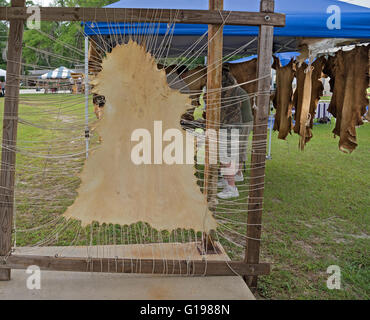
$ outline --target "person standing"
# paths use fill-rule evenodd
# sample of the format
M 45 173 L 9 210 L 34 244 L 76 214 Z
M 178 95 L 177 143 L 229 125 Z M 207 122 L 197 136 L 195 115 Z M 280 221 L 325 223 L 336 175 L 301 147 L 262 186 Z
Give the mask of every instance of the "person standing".
M 223 172 L 223 178 L 218 182 L 218 186 L 224 189 L 217 194 L 218 198 L 225 199 L 229 199 L 239 197 L 239 192 L 234 182 L 240 182 L 245 180 L 242 171 L 243 165 L 246 160 L 247 150 L 247 146 L 250 129 L 253 123 L 253 116 L 250 101 L 247 92 L 238 86 L 236 81 L 226 66 L 223 68 L 222 83 L 222 88 L 220 124 L 219 154 L 220 156 L 221 172 Z M 230 158 L 227 154 L 230 149 Z
M 3 98 L 5 95 L 5 83 L 6 85 L 5 81 L 6 80 L 2 81 L 1 82 L 1 92 Z

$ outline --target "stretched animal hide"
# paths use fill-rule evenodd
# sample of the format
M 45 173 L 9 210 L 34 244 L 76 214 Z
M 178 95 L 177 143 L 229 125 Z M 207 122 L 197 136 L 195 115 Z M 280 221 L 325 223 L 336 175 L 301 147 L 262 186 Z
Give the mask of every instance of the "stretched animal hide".
M 273 67 L 276 71 L 276 80 L 277 86 L 275 95 L 273 99 L 273 104 L 276 110 L 275 121 L 273 130 L 279 130 L 278 138 L 285 140 L 288 134 L 291 133 L 292 125 L 292 94 L 293 96 L 292 82 L 294 78 L 296 69 L 293 58 L 287 66 L 282 67 L 278 58 L 274 56 L 274 62 Z
M 331 88 L 333 95 L 328 111 L 336 118 L 336 125 L 333 131 L 334 135 L 340 136 L 339 145 L 339 149 L 346 153 L 351 153 L 357 146 L 356 127 L 363 124 L 362 116 L 366 113 L 366 107 L 369 101 L 367 98 L 367 89 L 369 85 L 369 46 L 362 46 L 346 52 L 342 51 L 337 52 L 334 62 L 331 60 L 331 66 L 327 66 L 325 69 L 329 76 L 333 76 L 333 81 L 334 87 Z
M 295 92 L 293 100 L 293 104 L 295 108 L 295 121 L 294 132 L 299 134 L 301 137 L 299 143 L 299 147 L 303 150 L 306 143 L 312 136 L 312 132 L 310 127 L 311 117 L 310 111 L 312 90 L 312 76 L 313 68 L 304 63 L 297 69 L 297 88 Z
M 249 61 L 241 63 L 233 64 L 228 64 L 231 73 L 237 81 L 239 84 L 254 80 L 257 78 L 257 59 L 254 59 Z M 257 81 L 253 81 L 253 82 L 248 83 L 241 86 L 248 94 L 253 94 L 257 92 Z
M 297 88 L 294 95 L 293 102 L 295 110 L 295 121 L 294 132 L 301 135 L 300 146 L 303 151 L 306 142 L 307 144 L 313 136 L 312 129 L 318 103 L 320 98 L 323 94 L 324 87 L 322 81 L 321 82 L 323 68 L 326 61 L 325 57 L 322 57 L 315 60 L 310 68 L 310 72 L 306 72 L 308 66 L 305 62 L 297 71 Z M 309 76 L 311 79 L 311 84 L 308 83 Z
M 162 160 L 162 148 L 156 148 L 156 141 L 149 156 L 152 164 L 134 165 L 131 156 L 134 146 L 144 156 L 145 146 L 152 145 L 152 139 L 155 135 L 154 130 L 154 121 L 161 120 L 163 134 L 168 129 L 176 129 L 181 132 L 180 117 L 190 103 L 189 96 L 168 87 L 165 70 L 158 70 L 155 60 L 143 47 L 130 40 L 128 44 L 118 45 L 103 59 L 101 71 L 94 81 L 94 92 L 105 96 L 107 101 L 104 118 L 99 123 L 98 130 L 103 139 L 102 146 L 92 153 L 86 162 L 81 175 L 81 184 L 78 190 L 78 196 L 73 205 L 68 208 L 64 216 L 80 220 L 84 226 L 94 222 L 128 225 L 142 221 L 148 223 L 158 230 L 166 230 L 171 231 L 178 228 L 190 229 L 207 232 L 216 228 L 217 224 L 208 209 L 205 198 L 196 184 L 193 165 L 169 165 L 158 161 L 158 151 Z M 141 143 L 131 141 L 131 135 L 137 129 L 144 129 L 150 132 L 149 142 L 142 137 Z

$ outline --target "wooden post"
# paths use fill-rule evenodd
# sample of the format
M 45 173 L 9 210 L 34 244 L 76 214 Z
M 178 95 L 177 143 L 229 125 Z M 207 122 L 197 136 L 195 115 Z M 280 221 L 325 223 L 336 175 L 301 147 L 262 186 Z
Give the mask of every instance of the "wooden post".
M 207 199 L 211 204 L 215 199 L 217 187 L 218 170 L 217 157 L 214 153 L 218 150 L 210 147 L 210 143 L 215 143 L 218 137 L 220 117 L 221 99 L 222 75 L 223 42 L 223 25 L 208 25 L 208 47 L 207 94 L 206 125 L 207 133 L 216 132 L 217 136 L 208 135 L 206 139 L 205 159 L 204 182 L 204 188 Z M 210 0 L 209 3 L 210 10 L 223 10 L 223 0 Z
M 24 24 L 24 20 L 10 20 L 10 26 L 8 44 L 8 55 L 6 89 L 6 94 L 4 102 L 3 134 L 2 147 L 2 161 L 0 179 L 0 256 L 6 256 L 11 252 L 12 231 L 14 208 L 14 198 L 16 147 L 18 116 L 18 106 L 20 78 L 23 34 Z M 10 280 L 10 269 L 0 269 L 0 280 Z M 25 0 L 11 0 L 11 7 L 25 7 Z
M 273 41 L 273 26 L 260 25 L 259 29 L 258 50 L 258 66 L 257 71 L 258 85 L 257 108 L 254 121 L 252 149 L 248 211 L 247 228 L 247 239 L 245 261 L 248 263 L 259 263 L 262 215 L 263 205 L 264 185 L 265 181 L 264 177 L 265 173 L 266 152 L 267 138 L 267 130 L 269 110 L 271 71 L 271 64 Z M 274 12 L 274 0 L 261 0 L 260 11 L 266 13 L 265 20 L 269 21 L 269 13 Z M 255 291 L 257 287 L 257 276 L 247 276 L 245 279 L 250 289 Z
M 217 153 L 217 148 L 210 147 L 211 143 L 215 144 L 218 139 L 220 117 L 221 99 L 222 75 L 223 41 L 223 26 L 218 24 L 210 24 L 208 27 L 208 51 L 207 84 L 207 97 L 206 120 L 206 135 L 205 156 L 204 179 L 204 193 L 210 206 L 214 208 L 216 198 L 218 174 Z M 209 0 L 209 10 L 223 10 L 223 0 Z M 210 235 L 205 235 L 203 238 L 203 245 L 205 248 L 205 253 L 214 248 Z M 216 133 L 216 135 L 210 135 L 211 132 Z

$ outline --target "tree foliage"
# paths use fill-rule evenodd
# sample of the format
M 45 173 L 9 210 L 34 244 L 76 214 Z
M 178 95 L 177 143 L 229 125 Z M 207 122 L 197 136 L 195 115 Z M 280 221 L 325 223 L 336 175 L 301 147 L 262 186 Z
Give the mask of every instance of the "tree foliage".
M 25 65 L 25 71 L 36 67 L 45 69 L 56 68 L 62 65 L 68 68 L 75 68 L 79 65 L 82 65 L 84 60 L 83 51 L 84 42 L 83 39 L 83 30 L 80 22 L 49 22 L 43 21 L 41 24 L 41 30 L 25 29 L 23 40 L 23 53 L 22 57 Z M 53 6 L 64 7 L 101 7 L 116 2 L 116 0 L 54 0 Z

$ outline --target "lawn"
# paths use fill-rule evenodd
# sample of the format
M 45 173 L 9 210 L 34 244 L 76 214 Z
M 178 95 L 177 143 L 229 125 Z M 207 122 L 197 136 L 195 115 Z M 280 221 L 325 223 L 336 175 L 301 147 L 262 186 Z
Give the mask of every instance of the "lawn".
M 369 168 L 370 144 L 370 124 L 368 123 L 357 129 L 359 147 L 350 155 L 338 152 L 338 138 L 334 139 L 331 132 L 334 126 L 334 120 L 332 125 L 318 125 L 314 127 L 314 137 L 303 152 L 298 150 L 298 139 L 296 135 L 288 137 L 287 141 L 278 140 L 275 132 L 273 136 L 272 160 L 267 162 L 265 198 L 263 225 L 262 260 L 271 262 L 273 266 L 271 275 L 260 278 L 259 293 L 263 298 L 342 299 L 369 299 L 370 290 L 369 254 L 370 234 L 370 172 Z M 342 290 L 330 290 L 326 289 L 327 269 L 329 265 L 337 265 L 341 268 L 342 282 Z
M 331 132 L 334 126 L 334 120 L 332 124 L 314 126 L 314 137 L 303 152 L 298 150 L 298 137 L 294 135 L 288 137 L 287 141 L 278 140 L 275 132 L 272 141 L 272 159 L 267 164 L 261 261 L 272 263 L 272 274 L 260 277 L 258 296 L 263 299 L 369 299 L 369 242 L 370 172 L 369 168 L 370 134 L 369 122 L 357 129 L 359 146 L 351 155 L 341 153 L 338 148 L 338 138 L 334 139 Z M 17 228 L 21 229 L 45 223 L 55 218 L 73 202 L 79 182 L 77 175 L 83 162 L 83 155 L 68 160 L 58 159 L 31 158 L 21 154 L 17 158 Z M 61 95 L 41 95 L 36 98 L 23 95 L 20 107 L 20 117 L 34 125 L 20 124 L 18 135 L 20 149 L 53 155 L 62 154 L 66 150 L 80 152 L 84 150 L 83 123 L 84 104 L 83 97 L 69 96 L 67 100 Z M 27 234 L 17 233 L 17 244 L 21 246 L 38 243 L 54 229 L 50 226 Z M 327 269 L 330 265 L 337 265 L 341 268 L 342 290 L 326 289 Z M 56 244 L 63 245 L 70 243 L 78 226 L 69 228 L 58 240 Z M 224 244 L 232 258 L 242 258 L 242 250 Z M 38 146 L 33 149 L 32 141 L 45 140 L 44 150 Z M 46 125 L 56 130 L 44 130 L 37 127 Z M 90 104 L 90 122 L 95 121 Z M 92 146 L 98 145 L 95 133 Z M 28 192 L 31 186 L 33 191 L 32 198 Z M 241 197 L 245 196 L 246 191 L 241 191 Z M 3 107 L 3 99 L 0 99 L 0 106 Z

